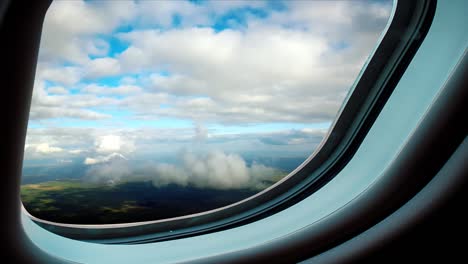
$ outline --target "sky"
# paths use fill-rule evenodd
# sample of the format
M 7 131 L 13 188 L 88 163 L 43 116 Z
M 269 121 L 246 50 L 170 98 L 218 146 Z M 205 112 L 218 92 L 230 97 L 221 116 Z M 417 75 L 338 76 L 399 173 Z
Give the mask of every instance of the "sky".
M 155 162 L 167 162 L 168 157 L 177 157 L 181 164 L 187 161 L 187 156 L 193 155 L 203 163 L 215 156 L 232 165 L 228 160 L 253 160 L 257 157 L 306 157 L 311 154 L 327 132 L 349 91 L 377 43 L 388 21 L 393 1 L 123 1 L 54 1 L 47 13 L 43 27 L 25 149 L 25 166 L 42 161 L 43 164 L 82 163 L 91 167 L 108 162 L 118 154 L 128 160 L 151 160 Z M 250 170 L 252 163 L 244 165 Z

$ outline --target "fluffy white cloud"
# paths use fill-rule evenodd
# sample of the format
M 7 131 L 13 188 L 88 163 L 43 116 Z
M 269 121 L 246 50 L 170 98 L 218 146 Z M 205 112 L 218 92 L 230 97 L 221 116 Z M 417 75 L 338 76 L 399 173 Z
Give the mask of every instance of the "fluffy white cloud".
M 27 144 L 25 145 L 25 149 L 26 153 L 34 152 L 34 153 L 43 155 L 44 154 L 49 154 L 62 152 L 63 150 L 62 148 L 49 145 L 49 143 L 40 143 L 38 144 Z
M 91 166 L 86 174 L 85 179 L 89 181 L 102 183 L 111 184 L 117 183 L 125 179 L 132 175 L 132 172 L 126 159 L 119 156 L 119 154 L 116 154 L 112 157 L 101 157 L 101 160 L 95 159 L 87 158 L 85 164 L 89 165 Z
M 102 55 L 108 52 L 109 44 L 95 35 L 109 33 L 121 24 L 132 19 L 136 15 L 135 3 L 131 1 L 105 1 L 87 2 L 79 0 L 77 1 L 58 1 L 53 3 L 48 10 L 44 23 L 40 51 L 40 60 L 51 61 L 61 61 L 77 63 L 86 63 L 89 59 L 88 55 Z
M 49 146 L 49 144 L 47 143 L 42 143 L 35 146 L 37 152 L 46 154 L 51 153 L 59 152 L 63 151 L 63 149 L 58 147 Z
M 85 158 L 84 163 L 86 165 L 92 165 L 102 163 L 109 162 L 116 159 L 121 159 L 126 160 L 128 159 L 121 154 L 119 153 L 113 153 L 106 156 L 99 156 L 92 158 L 89 157 Z
M 38 79 L 44 79 L 64 85 L 71 86 L 77 83 L 81 80 L 82 74 L 81 68 L 73 66 L 59 67 L 50 67 L 44 64 L 39 64 L 37 74 Z
M 120 152 L 129 153 L 134 151 L 134 144 L 131 140 L 127 139 L 125 139 L 122 137 L 118 135 L 106 135 L 98 138 L 95 143 L 96 151 L 96 152 L 101 153 L 109 153 Z
M 232 154 L 228 154 L 218 151 L 213 151 L 204 156 L 195 155 L 191 153 L 185 152 L 180 155 L 181 163 L 177 165 L 162 163 L 148 163 L 142 167 L 132 168 L 126 159 L 116 154 L 98 159 L 86 159 L 85 163 L 91 166 L 86 175 L 86 179 L 94 182 L 109 183 L 116 183 L 123 181 L 151 180 L 155 186 L 159 187 L 171 184 L 175 184 L 183 186 L 193 186 L 201 188 L 228 189 L 251 188 L 265 188 L 265 180 L 271 179 L 276 176 L 281 175 L 282 171 L 263 165 L 254 163 L 249 167 L 243 158 L 238 155 Z
M 203 159 L 194 155 L 186 154 L 183 158 L 184 167 L 189 173 L 191 179 L 197 187 L 216 186 L 222 186 L 225 188 L 239 188 L 243 186 L 246 186 L 250 179 L 249 171 L 245 162 L 239 155 L 226 154 L 221 152 L 211 152 Z M 152 181 L 157 184 L 157 181 Z

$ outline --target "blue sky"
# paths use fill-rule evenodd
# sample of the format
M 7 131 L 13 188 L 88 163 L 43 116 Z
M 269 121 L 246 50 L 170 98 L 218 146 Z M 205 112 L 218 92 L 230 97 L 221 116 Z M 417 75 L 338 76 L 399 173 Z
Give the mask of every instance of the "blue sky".
M 91 165 L 101 164 L 117 153 L 131 159 L 156 160 L 165 155 L 176 155 L 183 150 L 205 153 L 218 153 L 217 157 L 233 160 L 232 156 L 256 153 L 259 157 L 304 156 L 310 155 L 327 131 L 364 63 L 374 48 L 387 23 L 392 1 L 80 1 L 57 1 L 52 3 L 45 19 L 30 116 L 25 156 L 26 163 L 39 160 L 56 161 L 67 159 Z M 362 24 L 372 20 L 372 27 Z

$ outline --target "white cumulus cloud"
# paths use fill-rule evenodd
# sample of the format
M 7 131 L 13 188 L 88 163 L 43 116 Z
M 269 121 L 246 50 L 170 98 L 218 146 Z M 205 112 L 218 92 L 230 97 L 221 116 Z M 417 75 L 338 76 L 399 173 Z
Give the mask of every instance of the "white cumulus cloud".
M 158 187 L 174 184 L 182 186 L 191 186 L 201 188 L 226 189 L 257 188 L 265 188 L 264 181 L 278 176 L 282 172 L 277 169 L 260 164 L 254 163 L 249 166 L 241 156 L 234 154 L 229 154 L 219 151 L 212 151 L 205 155 L 196 155 L 192 153 L 184 152 L 179 157 L 179 164 L 157 163 L 148 163 L 145 165 L 137 167 L 131 167 L 128 161 L 118 157 L 116 153 L 106 157 L 102 157 L 94 159 L 87 159 L 87 164 L 91 166 L 85 178 L 90 181 L 104 183 L 116 183 L 124 181 L 131 181 L 148 180 Z
M 121 154 L 119 153 L 113 153 L 106 156 L 99 156 L 92 158 L 88 157 L 84 160 L 84 164 L 87 165 L 91 165 L 108 162 L 114 159 L 120 159 L 127 160 L 127 158 Z
M 113 135 L 111 134 L 109 135 L 98 136 L 95 141 L 94 148 L 94 152 L 100 154 L 105 154 L 109 155 L 108 157 L 115 157 L 116 153 L 119 153 L 123 158 L 123 153 L 127 154 L 135 151 L 135 145 L 132 139 L 124 137 L 120 135 Z M 89 163 L 98 163 L 104 161 L 106 161 L 107 157 L 106 157 L 99 156 L 95 158 L 91 157 L 87 158 Z
M 59 152 L 63 151 L 63 149 L 59 147 L 50 146 L 48 143 L 42 143 L 35 146 L 35 148 L 36 152 L 46 154 Z

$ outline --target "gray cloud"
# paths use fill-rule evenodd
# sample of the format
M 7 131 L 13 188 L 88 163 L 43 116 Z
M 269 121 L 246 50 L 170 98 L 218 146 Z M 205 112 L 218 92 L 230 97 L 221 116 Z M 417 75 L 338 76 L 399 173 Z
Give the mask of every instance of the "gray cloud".
M 199 142 L 206 140 L 208 137 L 208 130 L 202 125 L 198 123 L 197 122 L 194 126 L 194 130 L 195 130 L 194 140 L 198 141 Z
M 79 119 L 92 120 L 97 120 L 101 119 L 110 118 L 111 116 L 107 114 L 104 114 L 89 110 L 85 109 L 65 109 L 61 107 L 46 107 L 36 106 L 31 109 L 30 115 L 30 119 L 36 120 L 54 118 L 59 118 L 66 117 Z

